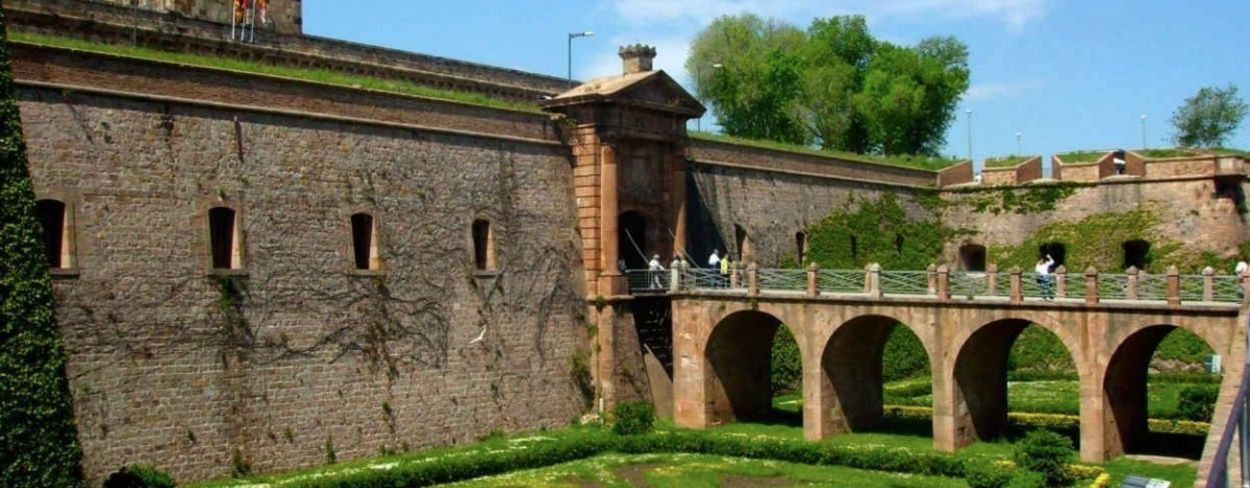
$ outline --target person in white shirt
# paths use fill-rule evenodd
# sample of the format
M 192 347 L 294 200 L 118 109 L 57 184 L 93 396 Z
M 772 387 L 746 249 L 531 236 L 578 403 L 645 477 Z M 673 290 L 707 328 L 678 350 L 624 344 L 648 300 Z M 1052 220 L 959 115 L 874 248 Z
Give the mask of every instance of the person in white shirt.
M 1048 254 L 1039 260 L 1035 266 L 1035 272 L 1043 300 L 1053 300 L 1052 277 L 1050 274 L 1051 267 L 1055 264 L 1051 256 Z
M 1250 265 L 1243 259 L 1236 264 L 1234 269 L 1234 273 L 1237 279 L 1238 287 L 1238 293 L 1239 297 L 1244 298 L 1245 282 L 1246 277 L 1250 274 Z
M 718 254 L 718 250 L 714 249 L 709 257 L 707 262 L 709 267 L 713 269 L 718 269 L 721 259 Z
M 665 269 L 660 262 L 658 254 L 654 254 L 648 264 L 648 273 L 651 278 L 651 288 L 655 289 L 662 288 L 661 276 L 661 272 L 665 270 Z

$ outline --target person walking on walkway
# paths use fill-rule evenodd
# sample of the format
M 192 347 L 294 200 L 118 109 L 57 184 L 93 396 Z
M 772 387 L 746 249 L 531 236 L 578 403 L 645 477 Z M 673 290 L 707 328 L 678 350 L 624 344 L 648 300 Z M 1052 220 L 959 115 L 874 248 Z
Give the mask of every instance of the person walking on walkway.
M 1245 283 L 1247 276 L 1250 276 L 1250 265 L 1242 258 L 1236 265 L 1234 269 L 1234 275 L 1236 276 L 1238 295 L 1239 298 L 1244 298 L 1245 292 Z
M 1050 273 L 1051 269 L 1055 262 L 1050 255 L 1046 254 L 1043 258 L 1039 260 L 1035 266 L 1035 271 L 1037 282 L 1039 286 L 1043 300 L 1053 300 L 1053 292 L 1052 281 L 1053 277 Z
M 719 271 L 720 287 L 728 288 L 731 282 L 730 274 L 731 270 L 731 260 L 729 255 L 727 255 L 719 262 Z

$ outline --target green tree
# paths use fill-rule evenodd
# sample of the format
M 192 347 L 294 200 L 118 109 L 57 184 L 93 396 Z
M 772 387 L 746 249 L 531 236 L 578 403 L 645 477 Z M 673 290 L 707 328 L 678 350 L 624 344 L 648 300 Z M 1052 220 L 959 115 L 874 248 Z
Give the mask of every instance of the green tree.
M 794 54 L 804 44 L 803 32 L 784 22 L 762 19 L 754 15 L 747 14 L 739 16 L 725 16 L 718 18 L 697 36 L 685 65 L 688 72 L 694 74 L 697 96 L 704 100 L 716 100 L 713 109 L 726 133 L 737 136 L 803 144 L 809 140 L 797 117 L 796 103 L 798 99 L 802 58 Z
M 0 487 L 73 487 L 82 485 L 81 460 L 65 368 L 66 358 L 56 325 L 50 277 L 43 247 L 40 226 L 35 217 L 34 193 L 26 162 L 26 152 L 10 65 L 9 46 L 3 13 L 0 13 Z
M 747 14 L 734 17 L 721 17 L 696 37 L 685 67 L 695 75 L 696 94 L 711 104 L 727 135 L 769 139 L 861 153 L 936 155 L 944 142 L 944 132 L 954 117 L 955 105 L 968 86 L 967 47 L 951 37 L 932 37 L 907 48 L 873 38 L 862 16 L 845 16 L 814 20 L 805 33 L 783 23 Z
M 1179 147 L 1220 147 L 1237 128 L 1248 112 L 1247 104 L 1237 95 L 1237 87 L 1231 84 L 1226 87 L 1203 87 L 1192 97 L 1188 98 L 1172 115 L 1171 122 L 1176 131 L 1174 141 Z

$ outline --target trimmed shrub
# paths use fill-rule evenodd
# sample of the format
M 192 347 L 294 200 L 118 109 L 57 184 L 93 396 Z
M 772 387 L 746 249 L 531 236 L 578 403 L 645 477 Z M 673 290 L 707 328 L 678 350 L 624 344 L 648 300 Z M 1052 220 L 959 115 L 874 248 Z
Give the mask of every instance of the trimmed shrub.
M 652 433 L 655 416 L 653 408 L 650 404 L 642 402 L 625 402 L 617 405 L 613 411 L 615 421 L 612 427 L 613 432 L 619 435 L 632 435 Z
M 27 155 L 10 67 L 9 43 L 2 14 L 0 14 L 0 386 L 0 468 L 0 487 L 82 487 L 81 455 L 65 367 L 67 360 L 56 322 L 51 283 L 40 224 L 35 215 L 35 196 L 27 165 Z
M 1015 444 L 1013 455 L 1014 462 L 1021 468 L 1038 473 L 1044 478 L 1045 486 L 1060 487 L 1069 485 L 1072 481 L 1067 467 L 1069 462 L 1073 460 L 1075 454 L 1072 442 L 1069 438 L 1053 432 L 1042 430 L 1036 430 L 1030 432 L 1022 439 Z
M 1178 412 L 1181 417 L 1188 420 L 1205 422 L 1209 422 L 1213 414 L 1216 401 L 1218 397 L 1218 386 L 1212 385 L 1196 385 L 1183 388 L 1179 391 Z
M 965 469 L 965 479 L 970 488 L 1002 488 L 1006 487 L 1013 477 L 1013 470 L 998 465 L 994 463 L 974 462 L 969 462 Z
M 152 466 L 135 465 L 123 468 L 109 476 L 104 483 L 104 488 L 175 488 L 176 484 L 170 475 Z
M 801 391 L 802 382 L 801 369 L 802 371 L 801 356 L 797 342 L 788 327 L 781 325 L 777 329 L 773 339 L 771 353 L 771 368 L 770 373 L 772 391 L 774 395 L 786 393 L 797 393 Z
M 1022 470 L 1018 470 L 1011 478 L 1005 488 L 1043 488 L 1063 486 L 1068 485 L 1056 485 L 1048 484 L 1046 477 L 1042 474 L 1037 472 Z
M 891 331 L 886 341 L 883 352 L 882 371 L 884 381 L 892 381 L 909 378 L 926 376 L 930 374 L 929 359 L 923 345 L 913 332 L 907 327 L 897 323 Z M 928 389 L 920 394 L 929 394 Z

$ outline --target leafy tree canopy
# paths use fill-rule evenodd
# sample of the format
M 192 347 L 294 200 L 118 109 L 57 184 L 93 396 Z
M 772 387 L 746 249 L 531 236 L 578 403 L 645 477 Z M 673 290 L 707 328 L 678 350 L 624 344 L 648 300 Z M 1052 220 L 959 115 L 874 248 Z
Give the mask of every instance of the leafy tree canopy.
M 841 16 L 814 20 L 805 32 L 783 22 L 747 14 L 719 17 L 696 37 L 685 66 L 694 76 L 697 97 L 711 104 L 727 135 L 817 145 L 823 148 L 861 153 L 936 155 L 944 141 L 944 132 L 954 118 L 956 105 L 969 83 L 966 46 L 952 37 L 931 37 L 911 46 L 900 46 L 873 38 L 862 16 Z
M 1174 141 L 1177 145 L 1184 147 L 1220 147 L 1236 129 L 1247 114 L 1247 105 L 1237 94 L 1237 87 L 1231 84 L 1226 87 L 1203 87 L 1192 97 L 1186 99 L 1182 105 L 1173 114 L 1171 122 L 1176 130 Z

